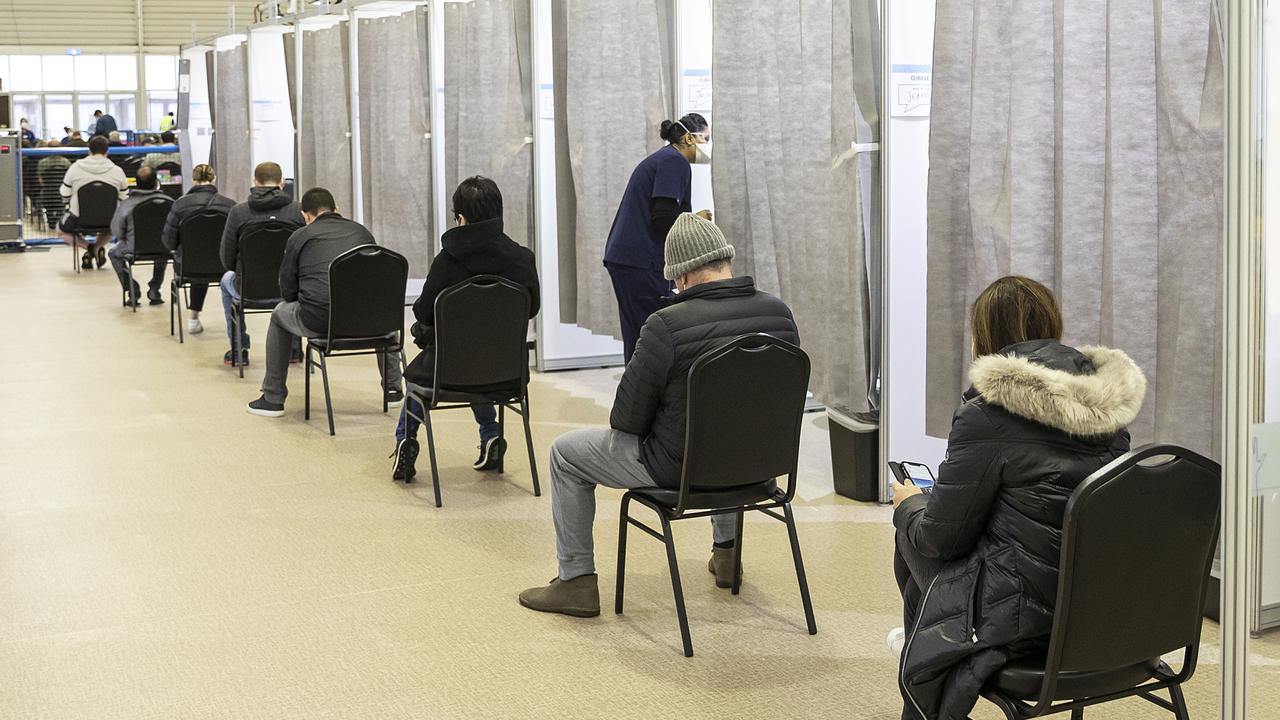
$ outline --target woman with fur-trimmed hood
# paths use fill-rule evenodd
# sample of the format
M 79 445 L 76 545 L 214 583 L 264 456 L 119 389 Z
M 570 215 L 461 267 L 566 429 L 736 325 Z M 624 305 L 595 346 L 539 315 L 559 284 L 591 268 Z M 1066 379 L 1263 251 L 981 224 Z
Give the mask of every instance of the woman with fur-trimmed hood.
M 1127 427 L 1137 416 L 1147 389 L 1143 373 L 1123 351 L 1098 347 L 1071 348 L 1061 343 L 1062 321 L 1056 300 L 1044 285 L 1023 277 L 1005 277 L 992 284 L 976 299 L 971 313 L 975 360 L 970 371 L 971 386 L 954 416 L 946 459 L 940 467 L 934 491 L 927 495 L 910 485 L 896 486 L 894 524 L 898 531 L 894 570 L 903 593 L 905 626 L 899 680 L 904 699 L 904 719 L 959 720 L 968 717 L 985 682 L 1011 659 L 1045 653 L 1053 621 L 1062 525 L 1071 492 L 1086 478 L 1130 449 Z

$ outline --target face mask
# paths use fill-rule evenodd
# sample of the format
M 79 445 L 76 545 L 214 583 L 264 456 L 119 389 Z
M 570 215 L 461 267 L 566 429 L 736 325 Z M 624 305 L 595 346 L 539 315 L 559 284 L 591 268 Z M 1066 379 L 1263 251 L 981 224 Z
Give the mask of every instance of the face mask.
M 695 145 L 697 153 L 693 164 L 710 165 L 712 161 L 712 142 L 707 142 Z

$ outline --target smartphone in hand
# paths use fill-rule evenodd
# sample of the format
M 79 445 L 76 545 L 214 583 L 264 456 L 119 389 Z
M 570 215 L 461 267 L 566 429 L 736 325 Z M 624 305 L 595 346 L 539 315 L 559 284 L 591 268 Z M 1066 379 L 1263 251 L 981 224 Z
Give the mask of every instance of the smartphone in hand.
M 897 481 L 904 484 L 909 483 L 914 485 L 926 493 L 932 492 L 935 482 L 934 475 L 928 466 L 919 463 L 905 462 L 891 462 L 887 463 Z

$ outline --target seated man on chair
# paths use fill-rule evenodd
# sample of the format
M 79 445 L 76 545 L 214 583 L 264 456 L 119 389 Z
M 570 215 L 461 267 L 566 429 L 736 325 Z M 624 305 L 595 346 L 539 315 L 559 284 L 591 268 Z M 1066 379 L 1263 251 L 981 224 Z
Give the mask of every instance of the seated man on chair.
M 560 436 L 551 450 L 552 506 L 557 542 L 558 574 L 549 585 L 521 592 L 519 602 L 530 609 L 590 618 L 599 614 L 599 594 L 594 562 L 592 535 L 596 485 L 619 489 L 652 487 L 679 488 L 683 466 L 688 371 L 697 358 L 747 333 L 766 333 L 790 343 L 798 343 L 798 334 L 790 309 L 778 298 L 757 290 L 751 277 L 733 277 L 731 262 L 735 251 L 714 224 L 691 213 L 680 214 L 666 238 L 664 276 L 675 281 L 678 293 L 669 304 L 649 317 L 641 330 L 636 349 L 622 376 L 607 428 L 579 430 Z M 714 546 L 709 566 L 718 588 L 732 587 L 736 516 L 712 516 Z
M 266 366 L 261 396 L 247 405 L 248 413 L 269 417 L 284 416 L 284 403 L 287 395 L 286 378 L 290 362 L 290 352 L 302 337 L 320 337 L 326 335 L 329 323 L 329 265 L 337 256 L 358 246 L 377 243 L 372 235 L 363 225 L 343 217 L 338 213 L 333 195 L 325 188 L 312 188 L 303 195 L 300 205 L 306 226 L 294 232 L 287 242 L 279 276 L 283 300 L 272 312 L 267 341 Z M 385 353 L 377 353 L 378 367 L 386 370 L 382 382 L 388 402 L 398 402 L 404 398 L 400 388 L 401 370 L 398 358 L 384 357 Z
M 434 381 L 435 301 L 442 291 L 478 275 L 501 276 L 525 287 L 530 293 L 530 317 L 536 316 L 540 306 L 540 290 L 533 252 L 510 239 L 503 231 L 503 198 L 494 180 L 476 176 L 464 180 L 456 189 L 452 199 L 454 218 L 458 225 L 443 234 L 441 251 L 432 262 L 421 295 L 413 306 L 416 321 L 411 328 L 415 342 L 423 351 L 408 365 L 405 376 L 408 383 L 430 389 Z M 422 417 L 425 409 L 411 397 L 404 407 L 396 430 L 397 444 L 394 455 L 393 479 L 407 481 L 414 477 L 419 446 L 416 436 L 419 423 L 408 411 Z M 473 466 L 476 470 L 488 470 L 499 467 L 506 443 L 500 439 L 495 405 L 475 404 L 472 408 L 480 433 L 480 454 Z
M 233 313 L 234 305 L 240 298 L 236 280 L 239 269 L 239 255 L 241 239 L 252 225 L 272 220 L 277 220 L 301 228 L 305 223 L 297 202 L 283 190 L 285 182 L 281 166 L 274 162 L 264 162 L 257 165 L 254 172 L 254 182 L 248 201 L 235 205 L 228 216 L 220 247 L 220 254 L 225 271 L 220 286 L 230 348 L 235 348 Z M 233 349 L 229 349 L 224 356 L 224 364 L 235 366 L 248 363 L 249 336 L 246 329 L 242 328 L 241 338 L 242 358 L 233 358 Z M 295 350 L 296 357 L 291 354 L 291 362 L 301 361 L 301 352 Z
M 226 215 L 236 205 L 232 199 L 220 194 L 215 184 L 216 176 L 214 169 L 208 164 L 198 164 L 192 170 L 192 185 L 189 191 L 175 201 L 167 218 L 162 235 L 162 243 L 175 254 L 175 269 L 180 272 L 182 265 L 182 239 L 179 231 L 184 221 L 202 212 L 213 210 Z M 200 316 L 209 288 L 208 284 L 194 283 L 190 290 L 188 332 L 195 335 L 204 331 Z M 153 305 L 163 301 L 157 292 L 148 294 Z M 145 165 L 139 172 L 156 172 Z
M 168 199 L 167 195 L 160 189 L 157 176 L 152 168 L 142 168 L 137 172 L 135 187 L 129 191 L 128 197 L 118 205 L 111 222 L 111 233 L 115 241 L 108 252 L 111 264 L 128 296 L 124 303 L 125 307 L 138 302 L 141 294 L 140 287 L 136 281 L 129 285 L 130 278 L 126 259 L 134 253 L 136 227 L 133 217 L 133 210 L 141 204 L 150 200 L 160 198 Z M 154 263 L 147 297 L 158 299 L 168 261 L 164 259 Z
M 82 235 L 78 217 L 80 213 L 78 193 L 80 189 L 91 182 L 100 181 L 119 188 L 119 201 L 127 199 L 129 184 L 123 170 L 108 158 L 109 143 L 106 137 L 96 136 L 88 143 L 89 155 L 74 162 L 64 176 L 59 191 L 62 198 L 70 200 L 69 211 L 58 224 L 63 241 L 86 249 L 81 265 L 83 269 L 92 269 L 96 258 L 97 267 L 101 268 L 107 261 L 105 249 L 110 237 L 105 233 L 97 237 L 93 246 L 89 247 Z

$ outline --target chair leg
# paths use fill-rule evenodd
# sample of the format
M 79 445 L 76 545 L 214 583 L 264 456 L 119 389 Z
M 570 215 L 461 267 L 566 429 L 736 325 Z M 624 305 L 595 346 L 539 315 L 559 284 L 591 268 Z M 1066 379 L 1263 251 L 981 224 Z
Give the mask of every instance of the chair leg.
M 170 332 L 171 336 L 175 335 L 174 316 L 174 306 L 177 301 L 177 292 L 176 281 L 171 284 L 170 312 L 170 319 L 171 323 Z
M 1174 708 L 1174 715 L 1179 720 L 1190 720 L 1190 717 L 1186 702 L 1180 685 L 1174 684 L 1169 687 L 1169 691 Z
M 537 467 L 537 462 L 531 434 L 531 424 L 529 416 L 528 398 L 527 395 L 521 398 L 521 404 L 522 416 L 529 459 L 535 497 L 540 497 L 541 493 Z
M 812 635 L 816 634 L 817 630 L 813 612 L 812 604 L 800 549 L 793 511 L 790 503 L 785 503 L 783 507 L 791 547 L 807 623 L 808 632 Z
M 426 404 L 422 404 L 423 411 L 423 424 L 426 428 L 429 458 L 431 470 L 435 504 L 437 508 L 442 507 L 441 491 L 436 457 L 436 453 L 430 408 Z
M 236 309 L 233 305 L 232 321 L 233 325 L 233 338 L 232 359 L 233 365 L 238 366 L 239 376 L 242 380 L 244 376 L 244 366 L 241 362 L 241 357 L 243 353 L 242 341 L 241 340 L 244 326 L 246 322 L 242 307 Z
M 124 291 L 127 299 L 131 293 L 134 282 L 133 269 L 133 263 L 126 263 L 128 271 L 128 288 Z M 136 313 L 138 306 L 138 298 L 134 296 L 131 303 L 132 312 Z
M 387 397 L 385 377 L 388 369 L 386 358 L 386 353 L 380 353 L 376 355 L 378 360 L 380 372 L 380 386 L 383 403 L 383 410 L 384 414 L 388 412 L 389 407 Z
M 313 362 L 312 357 L 312 348 L 308 342 L 305 350 L 304 359 L 304 364 L 305 368 L 304 375 L 304 420 L 309 420 L 310 416 L 310 399 L 312 366 Z
M 321 371 L 325 397 L 326 409 L 329 427 L 329 434 L 332 436 L 336 434 L 334 424 L 334 419 L 331 401 L 331 397 L 327 372 L 327 365 L 325 352 L 319 353 Z
M 1006 698 L 998 696 L 990 696 L 986 698 L 999 708 L 1007 720 L 1021 720 L 1014 703 Z
M 499 430 L 499 439 L 505 442 L 505 404 L 499 404 L 498 410 Z M 497 470 L 500 475 L 505 473 L 505 452 L 499 457 L 499 464 Z
M 184 343 L 184 329 L 182 320 L 184 301 L 186 299 L 185 292 L 185 287 L 180 286 L 179 289 L 180 292 L 174 293 L 174 300 L 176 305 L 171 305 L 171 307 L 176 307 L 176 315 L 177 327 L 180 344 Z
M 1076 708 L 1071 711 L 1071 720 L 1084 720 L 1084 708 Z
M 734 552 L 734 572 L 731 593 L 738 596 L 741 587 L 742 567 L 741 559 L 742 555 L 744 523 L 744 512 L 740 511 L 736 515 L 736 528 Z
M 623 496 L 620 506 L 618 541 L 618 551 L 615 588 L 615 614 L 623 614 L 624 597 L 626 558 L 628 531 L 629 506 L 631 501 L 631 495 L 627 493 Z
M 662 525 L 662 532 L 664 539 L 678 618 L 685 657 L 693 657 L 693 652 L 687 615 L 677 560 L 673 535 L 669 519 L 664 514 L 660 514 Z

